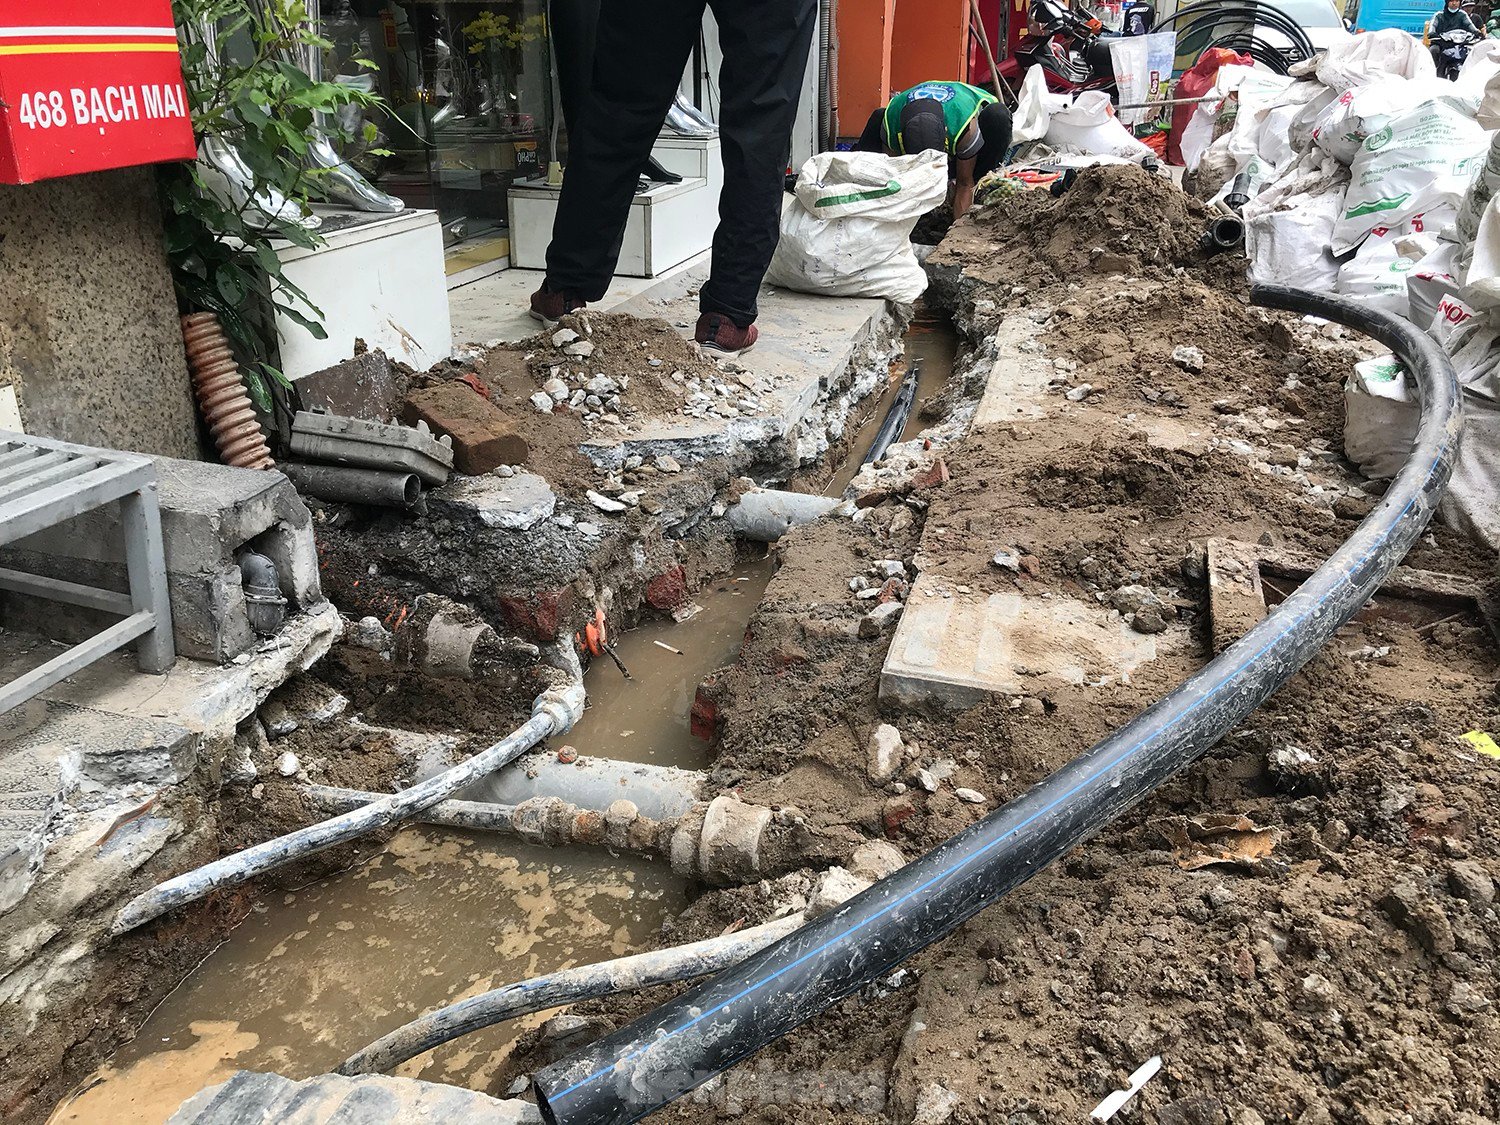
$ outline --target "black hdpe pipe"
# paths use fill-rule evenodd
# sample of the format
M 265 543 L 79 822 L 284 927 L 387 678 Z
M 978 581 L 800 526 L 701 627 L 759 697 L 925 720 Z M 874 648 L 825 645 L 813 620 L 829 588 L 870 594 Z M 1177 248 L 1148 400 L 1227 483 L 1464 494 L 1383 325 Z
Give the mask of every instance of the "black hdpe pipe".
M 1091 836 L 1200 756 L 1287 681 L 1374 593 L 1423 532 L 1450 478 L 1462 424 L 1457 383 L 1450 362 L 1434 344 L 1407 322 L 1340 299 L 1270 285 L 1253 289 L 1255 304 L 1331 319 L 1374 337 L 1391 349 L 1417 378 L 1424 411 L 1413 449 L 1383 500 L 1317 572 L 1238 643 L 1128 724 L 1019 798 L 766 950 L 692 989 L 617 1032 L 537 1073 L 534 1083 L 543 1116 L 557 1125 L 616 1125 L 643 1117 L 757 1051 L 939 939 Z
M 905 428 L 915 401 L 920 371 L 920 363 L 912 365 L 866 454 L 860 462 L 862 467 L 880 459 Z
M 1236 248 L 1243 242 L 1245 230 L 1243 221 L 1236 216 L 1220 215 L 1210 221 L 1200 241 L 1200 246 L 1205 254 L 1211 255 Z

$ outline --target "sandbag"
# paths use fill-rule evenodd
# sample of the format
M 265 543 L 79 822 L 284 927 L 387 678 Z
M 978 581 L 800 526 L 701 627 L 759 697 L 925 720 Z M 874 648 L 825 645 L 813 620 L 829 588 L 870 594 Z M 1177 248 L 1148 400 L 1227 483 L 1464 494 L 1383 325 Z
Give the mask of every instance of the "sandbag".
M 1406 276 L 1408 316 L 1412 323 L 1424 329 L 1431 325 L 1441 302 L 1446 298 L 1458 296 L 1462 288 L 1457 263 L 1461 247 L 1452 241 L 1441 241 L 1428 253 L 1416 262 L 1415 268 Z
M 913 303 L 926 289 L 927 276 L 913 253 L 909 235 L 919 218 L 945 201 L 948 187 L 948 159 L 944 153 L 931 152 L 899 157 L 857 152 L 827 152 L 811 158 L 800 170 L 794 203 L 783 211 L 781 238 L 766 278 L 773 284 L 797 291 L 842 296 L 880 297 L 899 302 Z
M 1409 307 L 1407 295 L 1408 277 L 1416 266 L 1416 261 L 1402 256 L 1390 242 L 1371 238 L 1360 248 L 1360 252 L 1339 268 L 1336 293 L 1361 300 L 1362 305 L 1403 317 L 1408 315 Z
M 1192 100 L 1204 96 L 1214 87 L 1218 72 L 1225 65 L 1253 66 L 1253 59 L 1247 55 L 1241 55 L 1227 48 L 1210 48 L 1201 56 L 1196 64 L 1181 76 L 1175 90 L 1175 97 L 1183 102 L 1173 109 L 1167 149 L 1167 162 L 1174 165 L 1183 165 L 1182 138 L 1184 131 L 1194 114 Z
M 1316 77 L 1325 85 L 1339 91 L 1344 91 L 1387 76 L 1409 79 L 1433 78 L 1436 72 L 1430 53 L 1414 36 L 1393 28 L 1363 33 L 1335 43 L 1316 57 Z
M 1408 374 L 1393 354 L 1358 363 L 1345 385 L 1344 453 L 1367 478 L 1380 479 L 1392 478 L 1404 464 L 1413 444 L 1420 420 L 1420 413 Z
M 1350 164 L 1351 182 L 1331 246 L 1337 256 L 1354 248 L 1376 227 L 1391 227 L 1424 213 L 1446 206 L 1457 208 L 1483 159 L 1488 139 L 1476 122 L 1447 100 L 1434 100 L 1392 117 L 1380 128 L 1370 133 Z
M 1313 151 L 1285 169 L 1243 208 L 1251 279 L 1257 282 L 1287 285 L 1318 291 L 1332 291 L 1337 282 L 1339 264 L 1330 251 L 1333 230 L 1342 212 L 1348 179 L 1342 165 Z
M 1156 155 L 1149 147 L 1138 140 L 1122 125 L 1116 116 L 1109 95 L 1102 91 L 1089 91 L 1076 96 L 1070 106 L 1052 113 L 1045 138 L 1047 144 L 1058 150 L 1121 157 L 1137 162 Z

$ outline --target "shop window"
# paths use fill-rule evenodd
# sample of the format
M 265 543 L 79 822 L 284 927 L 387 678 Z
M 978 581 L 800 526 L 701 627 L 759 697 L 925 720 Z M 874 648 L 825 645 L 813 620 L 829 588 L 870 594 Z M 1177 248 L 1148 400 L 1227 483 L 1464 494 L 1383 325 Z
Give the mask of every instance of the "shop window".
M 507 193 L 511 183 L 540 175 L 545 168 L 553 115 L 551 65 L 545 0 L 321 0 L 323 36 L 333 44 L 322 60 L 324 78 L 368 86 L 384 98 L 391 111 L 375 120 L 380 137 L 373 147 L 390 150 L 390 156 L 349 153 L 371 180 L 412 207 L 436 209 L 443 224 L 451 274 L 489 263 L 508 255 Z M 375 69 L 361 66 L 359 59 L 369 59 Z

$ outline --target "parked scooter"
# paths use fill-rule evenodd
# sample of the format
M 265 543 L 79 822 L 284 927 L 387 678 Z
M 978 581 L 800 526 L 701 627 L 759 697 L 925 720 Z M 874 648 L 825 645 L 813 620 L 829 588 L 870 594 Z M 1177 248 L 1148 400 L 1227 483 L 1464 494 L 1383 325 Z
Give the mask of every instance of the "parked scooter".
M 1090 11 L 1080 6 L 1070 9 L 1058 0 L 1031 0 L 1029 11 L 1032 34 L 999 69 L 1007 79 L 1017 83 L 1031 66 L 1041 66 L 1049 89 L 1055 92 L 1074 93 L 1091 90 L 1104 90 L 1116 99 L 1118 94 L 1112 62 L 1101 21 Z
M 1474 45 L 1481 41 L 1482 36 L 1461 28 L 1455 28 L 1432 38 L 1432 44 L 1438 48 L 1437 76 L 1455 82 Z

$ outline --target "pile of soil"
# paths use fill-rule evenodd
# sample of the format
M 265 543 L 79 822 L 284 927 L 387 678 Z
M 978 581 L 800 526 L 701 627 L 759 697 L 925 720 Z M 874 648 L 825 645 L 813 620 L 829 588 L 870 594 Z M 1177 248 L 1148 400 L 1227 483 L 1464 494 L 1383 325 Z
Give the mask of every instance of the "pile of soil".
M 1235 258 L 1205 259 L 1195 247 L 1207 213 L 1171 186 L 1131 167 L 1087 171 L 1060 201 L 1036 192 L 1002 200 L 956 226 L 933 260 L 959 273 L 960 320 L 1030 315 L 1059 375 L 1044 419 L 977 430 L 947 455 L 948 484 L 910 496 L 873 497 L 860 522 L 828 521 L 791 533 L 737 666 L 720 680 L 722 731 L 715 779 L 748 800 L 798 808 L 817 837 L 886 837 L 915 858 L 1070 761 L 1213 658 L 1202 544 L 1211 537 L 1326 557 L 1382 491 L 1340 459 L 1342 381 L 1368 344 L 1249 307 Z M 1461 735 L 1500 728 L 1500 644 L 1478 611 L 1381 597 L 1244 725 L 1130 814 L 908 964 L 905 977 L 842 1002 L 740 1068 L 786 1077 L 775 1105 L 745 1085 L 666 1109 L 662 1120 L 869 1121 L 869 1106 L 825 1097 L 839 1075 L 872 1075 L 883 1085 L 887 1119 L 1037 1125 L 1078 1121 L 1154 1054 L 1164 1067 L 1114 1120 L 1182 1125 L 1472 1125 L 1500 1119 L 1494 1048 L 1500 1041 L 1500 762 L 1477 753 Z M 1047 688 L 952 715 L 882 706 L 877 683 L 890 636 L 859 635 L 866 609 L 848 583 L 887 557 L 979 596 L 1005 591 L 1074 599 L 1108 610 L 1129 587 L 1158 597 L 1170 625 L 1155 638 L 1158 654 L 1125 682 Z M 1242 816 L 1274 842 L 1268 857 L 1196 867 L 1179 848 L 1185 822 Z M 1486 585 L 1495 561 L 1436 525 L 1406 563 Z M 895 724 L 905 740 L 905 764 L 892 784 L 869 779 L 866 742 L 878 722 Z M 660 993 L 588 1006 L 616 1025 L 661 1001 Z M 697 908 L 717 923 L 744 903 L 711 894 Z M 998 550 L 1012 549 L 1025 566 L 995 566 Z M 985 805 L 959 800 L 957 787 L 977 790 Z M 1273 601 L 1296 581 L 1267 587 Z
M 1011 284 L 1044 284 L 1057 279 L 1074 279 L 1090 273 L 1169 277 L 1174 267 L 1195 266 L 1205 261 L 1198 245 L 1210 217 L 1207 206 L 1183 193 L 1171 181 L 1130 164 L 1081 170 L 1072 188 L 1056 199 L 1048 191 L 1026 190 L 999 196 L 990 204 L 976 210 L 972 222 L 959 225 L 943 243 L 943 255 L 962 256 L 966 244 L 995 242 L 982 275 L 1016 279 Z

